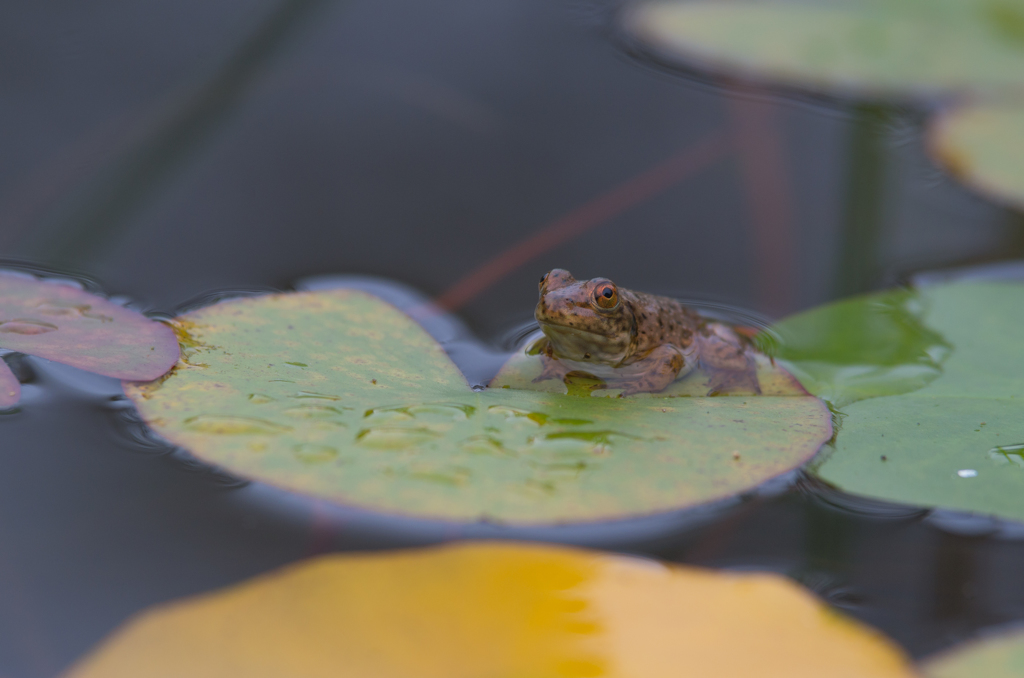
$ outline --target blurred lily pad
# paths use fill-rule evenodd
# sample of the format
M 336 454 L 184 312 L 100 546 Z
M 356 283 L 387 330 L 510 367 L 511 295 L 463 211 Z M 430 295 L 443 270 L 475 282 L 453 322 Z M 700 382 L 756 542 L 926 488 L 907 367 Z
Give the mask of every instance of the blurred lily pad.
M 127 623 L 68 673 L 69 678 L 163 676 L 331 678 L 379 677 L 462 678 L 535 676 L 649 678 L 689 675 L 706 677 L 747 676 L 905 678 L 915 675 L 904 654 L 881 634 L 830 609 L 788 579 L 769 573 L 722 573 L 550 546 L 481 543 L 374 555 L 331 555 L 307 561 L 217 592 L 152 608 Z
M 14 406 L 20 401 L 20 384 L 18 379 L 4 361 L 0 358 L 0 409 L 6 409 Z
M 845 299 L 806 311 L 784 319 L 773 328 L 774 340 L 769 348 L 780 362 L 811 392 L 840 409 L 853 402 L 867 398 L 911 392 L 921 388 L 942 375 L 942 363 L 951 351 L 951 346 L 942 335 L 927 326 L 924 318 L 927 301 L 915 290 L 901 288 Z
M 164 437 L 204 459 L 239 474 L 312 495 L 376 510 L 447 519 L 539 523 L 596 520 L 648 514 L 732 496 L 806 462 L 831 435 L 830 415 L 822 402 L 812 396 L 703 398 L 587 398 L 512 388 L 491 388 L 475 393 L 438 344 L 407 316 L 373 296 L 351 290 L 333 290 L 230 300 L 186 314 L 178 322 L 185 337 L 183 362 L 164 380 L 125 388 L 148 423 Z
M 700 0 L 642 4 L 630 15 L 629 24 L 633 33 L 667 59 L 695 66 L 826 91 L 879 93 L 901 97 L 953 90 L 987 90 L 1024 85 L 1024 3 L 1019 0 L 853 0 L 817 4 L 782 0 Z
M 930 382 L 911 392 L 862 400 L 842 407 L 845 417 L 833 451 L 817 468 L 818 475 L 848 492 L 906 504 L 945 507 L 1024 520 L 1024 426 L 1024 355 L 1019 338 L 1024 330 L 1024 285 L 1017 283 L 963 283 L 930 286 L 919 290 L 920 321 L 953 350 Z
M 1024 104 L 992 104 L 960 107 L 938 117 L 932 124 L 929 134 L 929 145 L 933 155 L 959 180 L 980 192 L 999 201 L 1024 209 L 1024 166 L 1020 160 L 1024 155 Z
M 928 658 L 922 662 L 923 675 L 927 678 L 1018 678 L 1024 674 L 1024 632 L 1016 630 L 961 644 Z
M 30 276 L 0 272 L 0 348 L 25 353 L 122 380 L 152 380 L 166 373 L 179 359 L 178 342 L 172 329 L 137 312 L 72 286 L 39 280 Z M 17 381 L 6 366 L 0 363 L 0 407 L 8 407 L 18 403 Z

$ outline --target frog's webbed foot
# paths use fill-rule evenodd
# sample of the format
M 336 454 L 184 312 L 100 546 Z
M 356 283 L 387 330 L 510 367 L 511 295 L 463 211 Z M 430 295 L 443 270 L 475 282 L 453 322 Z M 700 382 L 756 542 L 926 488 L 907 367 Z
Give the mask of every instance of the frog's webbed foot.
M 699 347 L 701 368 L 708 376 L 708 395 L 712 396 L 739 390 L 748 390 L 760 395 L 761 391 L 756 370 L 756 362 L 750 348 L 728 328 L 717 323 L 709 326 L 710 332 L 701 337 Z
M 612 388 L 622 388 L 622 397 L 644 392 L 656 393 L 665 390 L 678 376 L 685 364 L 684 356 L 676 347 L 669 345 L 662 345 L 654 349 L 639 362 L 645 368 L 640 373 L 621 380 L 612 380 L 609 385 Z
M 715 396 L 737 391 L 751 391 L 760 396 L 761 391 L 756 372 L 756 366 L 752 364 L 750 369 L 741 371 L 733 370 L 705 370 L 710 375 L 707 383 L 708 391 L 707 396 Z

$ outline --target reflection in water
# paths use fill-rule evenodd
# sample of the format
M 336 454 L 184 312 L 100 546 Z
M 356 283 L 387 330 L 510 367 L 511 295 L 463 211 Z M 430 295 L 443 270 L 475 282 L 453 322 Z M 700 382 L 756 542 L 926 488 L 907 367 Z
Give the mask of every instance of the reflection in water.
M 889 138 L 896 113 L 894 106 L 872 103 L 856 105 L 853 109 L 849 135 L 847 185 L 843 212 L 844 218 L 833 297 L 840 298 L 866 291 L 874 287 L 879 277 L 880 263 L 883 255 L 881 239 L 887 231 L 891 231 L 890 220 L 891 203 L 886 200 L 893 184 L 887 174 L 891 172 L 892 159 L 889 154 Z
M 15 235 L 30 243 L 24 249 L 32 252 L 32 257 L 66 266 L 79 265 L 93 257 L 130 227 L 134 213 L 207 144 L 264 73 L 287 39 L 325 1 L 321 0 L 282 0 L 219 66 L 199 81 L 182 87 L 180 83 L 141 113 L 134 111 L 138 119 L 99 155 L 99 162 L 88 163 L 88 175 L 77 178 L 80 185 L 71 187 L 40 211 L 33 222 L 16 223 Z
M 932 578 L 932 612 L 936 618 L 946 621 L 951 619 L 953 628 L 962 624 L 963 619 L 982 616 L 977 608 L 982 580 L 979 576 L 979 564 L 977 560 L 977 549 L 973 548 L 979 541 L 979 537 L 973 537 L 943 533 L 940 537 L 936 549 Z

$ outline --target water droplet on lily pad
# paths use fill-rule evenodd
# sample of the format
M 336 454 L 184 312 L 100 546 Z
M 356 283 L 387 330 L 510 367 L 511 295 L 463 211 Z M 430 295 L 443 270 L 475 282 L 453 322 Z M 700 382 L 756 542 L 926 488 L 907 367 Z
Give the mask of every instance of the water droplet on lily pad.
M 290 430 L 289 426 L 283 426 L 267 420 L 249 417 L 209 415 L 199 415 L 186 419 L 182 422 L 184 427 L 192 431 L 222 435 L 273 435 Z
M 327 445 L 308 443 L 304 443 L 292 447 L 296 458 L 302 462 L 310 464 L 315 464 L 327 462 L 336 459 L 339 453 L 337 449 L 331 446 Z
M 340 397 L 333 395 L 307 391 L 300 391 L 291 396 L 292 398 L 303 399 L 333 401 L 337 401 L 341 399 Z
M 425 442 L 439 438 L 443 435 L 427 427 L 378 426 L 360 430 L 356 436 L 356 441 L 362 445 L 380 449 L 412 449 Z
M 473 454 L 489 454 L 506 456 L 515 456 L 516 453 L 505 446 L 499 439 L 492 435 L 482 434 L 469 437 L 462 441 L 461 446 L 462 449 Z
M 331 406 L 306 404 L 294 407 L 290 407 L 283 410 L 282 413 L 292 417 L 303 418 L 329 418 L 338 416 L 342 414 L 341 410 Z

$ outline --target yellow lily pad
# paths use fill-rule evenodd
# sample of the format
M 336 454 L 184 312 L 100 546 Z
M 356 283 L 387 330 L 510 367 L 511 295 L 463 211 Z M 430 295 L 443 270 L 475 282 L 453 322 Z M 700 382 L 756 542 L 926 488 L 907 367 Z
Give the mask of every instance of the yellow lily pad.
M 1004 103 L 960 107 L 942 115 L 933 121 L 929 134 L 929 145 L 933 155 L 954 177 L 983 194 L 1000 202 L 1024 209 L 1024 166 L 1020 160 L 1024 155 L 1024 104 Z
M 527 524 L 602 520 L 655 513 L 733 496 L 806 462 L 831 435 L 831 416 L 821 401 L 808 395 L 743 397 L 587 398 L 515 388 L 472 390 L 438 344 L 407 316 L 375 297 L 350 289 L 235 299 L 191 312 L 177 320 L 183 337 L 183 361 L 167 378 L 149 384 L 125 386 L 145 420 L 162 436 L 203 459 L 238 474 L 341 503 L 387 512 L 456 520 L 483 520 Z
M 799 678 L 910 678 L 914 674 L 905 655 L 881 634 L 830 609 L 794 583 L 776 574 L 721 573 L 558 547 L 483 543 L 370 555 L 332 555 L 313 559 L 220 591 L 152 608 L 130 621 L 67 673 L 68 678 L 166 677 L 397 678 L 561 677 L 652 678 L 688 675 L 710 678 L 744 676 Z

